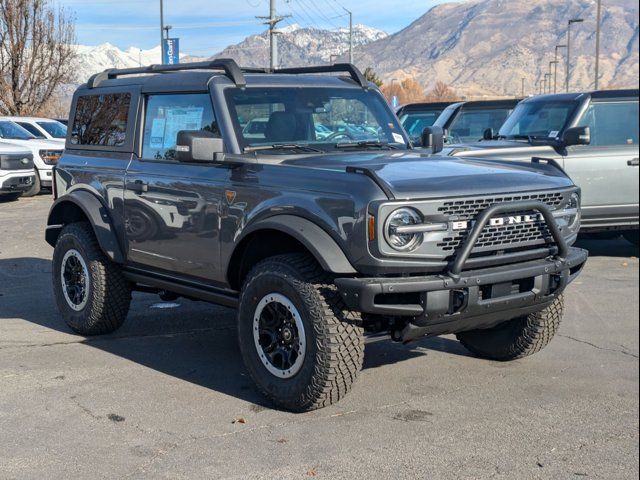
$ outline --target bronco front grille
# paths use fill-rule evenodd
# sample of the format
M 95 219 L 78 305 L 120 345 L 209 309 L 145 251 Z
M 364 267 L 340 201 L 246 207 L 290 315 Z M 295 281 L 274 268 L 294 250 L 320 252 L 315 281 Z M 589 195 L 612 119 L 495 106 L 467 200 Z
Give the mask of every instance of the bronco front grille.
M 486 197 L 474 199 L 464 199 L 445 202 L 442 207 L 437 210 L 444 215 L 451 217 L 457 217 L 461 220 L 472 220 L 484 210 L 494 205 L 503 203 L 532 200 L 544 203 L 552 209 L 556 209 L 563 202 L 564 194 L 557 192 L 549 192 L 551 193 L 530 194 L 494 197 Z
M 436 244 L 445 254 L 452 255 L 464 244 L 473 227 L 473 221 L 485 210 L 493 205 L 521 201 L 539 201 L 545 204 L 552 210 L 556 210 L 562 206 L 565 199 L 565 192 L 547 192 L 543 193 L 515 195 L 452 200 L 445 202 L 438 208 L 438 212 L 447 216 L 452 221 L 468 221 L 469 225 L 467 229 L 451 233 Z M 545 221 L 533 211 L 513 212 L 505 216 L 519 216 L 532 215 L 538 217 L 534 222 L 518 224 L 508 224 L 496 226 L 488 225 L 484 228 L 474 248 L 472 253 L 485 253 L 539 246 L 553 243 L 552 235 Z
M 516 225 L 487 226 L 482 232 L 474 248 L 473 252 L 478 252 L 492 250 L 518 248 L 524 246 L 543 244 L 553 241 L 551 233 L 544 220 L 538 220 L 532 223 Z M 453 252 L 459 248 L 467 239 L 471 229 L 471 228 L 443 239 L 444 240 L 436 245 L 445 252 Z M 536 212 L 527 212 L 523 215 L 533 214 Z

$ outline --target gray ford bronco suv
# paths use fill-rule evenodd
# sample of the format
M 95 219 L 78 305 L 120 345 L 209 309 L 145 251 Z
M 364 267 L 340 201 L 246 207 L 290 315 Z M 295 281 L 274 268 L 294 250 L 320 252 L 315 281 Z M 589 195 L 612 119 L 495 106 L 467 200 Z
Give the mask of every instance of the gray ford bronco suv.
M 276 70 L 241 69 L 231 59 L 201 63 L 107 71 L 93 77 L 74 94 L 65 152 L 55 170 L 55 201 L 48 219 L 46 239 L 53 247 L 53 282 L 56 304 L 69 327 L 81 335 L 107 334 L 119 328 L 125 320 L 134 290 L 159 293 L 165 300 L 179 296 L 237 308 L 239 345 L 247 370 L 261 391 L 280 407 L 301 412 L 335 403 L 349 391 L 363 363 L 364 332 L 388 333 L 395 342 L 453 333 L 476 355 L 508 361 L 538 352 L 553 338 L 563 314 L 563 291 L 582 269 L 588 253 L 572 246 L 580 226 L 580 191 L 554 164 L 514 164 L 432 156 L 410 149 L 407 136 L 379 91 L 352 65 Z M 248 123 L 266 118 L 264 129 L 246 129 Z

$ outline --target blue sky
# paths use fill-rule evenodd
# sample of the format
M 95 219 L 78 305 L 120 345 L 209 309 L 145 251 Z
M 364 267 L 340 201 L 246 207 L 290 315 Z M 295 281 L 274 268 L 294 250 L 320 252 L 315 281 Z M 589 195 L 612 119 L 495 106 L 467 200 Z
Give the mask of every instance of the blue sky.
M 254 16 L 268 14 L 270 0 L 164 0 L 165 22 L 173 26 L 172 36 L 181 37 L 181 50 L 185 53 L 196 55 L 213 54 L 251 34 L 258 33 L 265 29 Z M 78 42 L 85 45 L 95 45 L 108 42 L 123 49 L 133 46 L 148 49 L 159 44 L 159 0 L 54 0 L 75 16 Z M 349 25 L 343 7 L 354 11 L 354 22 L 378 28 L 392 33 L 406 26 L 442 0 L 403 0 L 395 2 L 388 0 L 278 0 L 278 14 L 293 14 L 282 25 L 296 23 L 306 26 L 318 26 L 324 28 L 335 28 Z

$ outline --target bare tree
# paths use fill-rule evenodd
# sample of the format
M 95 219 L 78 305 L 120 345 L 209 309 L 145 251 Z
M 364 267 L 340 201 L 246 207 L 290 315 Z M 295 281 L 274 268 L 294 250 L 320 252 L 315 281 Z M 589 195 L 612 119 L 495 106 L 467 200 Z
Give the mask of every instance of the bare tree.
M 45 109 L 48 103 L 53 100 L 58 89 L 66 83 L 70 83 L 73 77 L 75 54 L 74 46 L 75 38 L 74 20 L 63 8 L 55 9 L 51 4 L 51 0 L 0 0 L 0 113 L 12 115 L 29 115 Z
M 424 88 L 422 86 L 416 79 L 408 78 L 399 83 L 400 82 L 393 82 L 390 84 L 385 84 L 380 91 L 390 100 L 395 96 L 398 100 L 399 104 L 405 105 L 404 104 L 421 102 L 425 100 Z
M 428 92 L 427 97 L 427 101 L 432 102 L 444 102 L 448 101 L 453 102 L 458 101 L 461 99 L 453 89 L 443 81 L 437 81 L 433 89 Z

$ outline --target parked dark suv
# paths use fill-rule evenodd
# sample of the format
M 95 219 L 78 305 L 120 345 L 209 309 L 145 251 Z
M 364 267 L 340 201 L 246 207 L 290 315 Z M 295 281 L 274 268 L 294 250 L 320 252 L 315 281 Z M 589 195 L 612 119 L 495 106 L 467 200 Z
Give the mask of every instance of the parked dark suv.
M 410 142 L 380 92 L 352 65 L 268 71 L 241 69 L 230 59 L 204 63 L 108 71 L 93 77 L 74 94 L 66 151 L 55 170 L 56 200 L 49 215 L 46 239 L 54 247 L 53 282 L 57 305 L 68 325 L 83 336 L 114 332 L 126 318 L 133 290 L 154 291 L 166 299 L 182 296 L 237 308 L 239 344 L 248 372 L 262 391 L 279 406 L 299 412 L 331 404 L 346 395 L 363 364 L 363 332 L 389 332 L 394 340 L 404 342 L 426 336 L 455 333 L 472 352 L 491 359 L 510 360 L 533 354 L 545 346 L 555 334 L 563 313 L 563 290 L 579 273 L 587 258 L 586 251 L 570 247 L 578 234 L 580 193 L 563 172 L 548 164 L 511 165 L 433 157 L 428 162 L 408 147 Z M 244 134 L 250 121 L 267 118 L 263 133 Z M 317 75 L 342 71 L 346 76 Z

